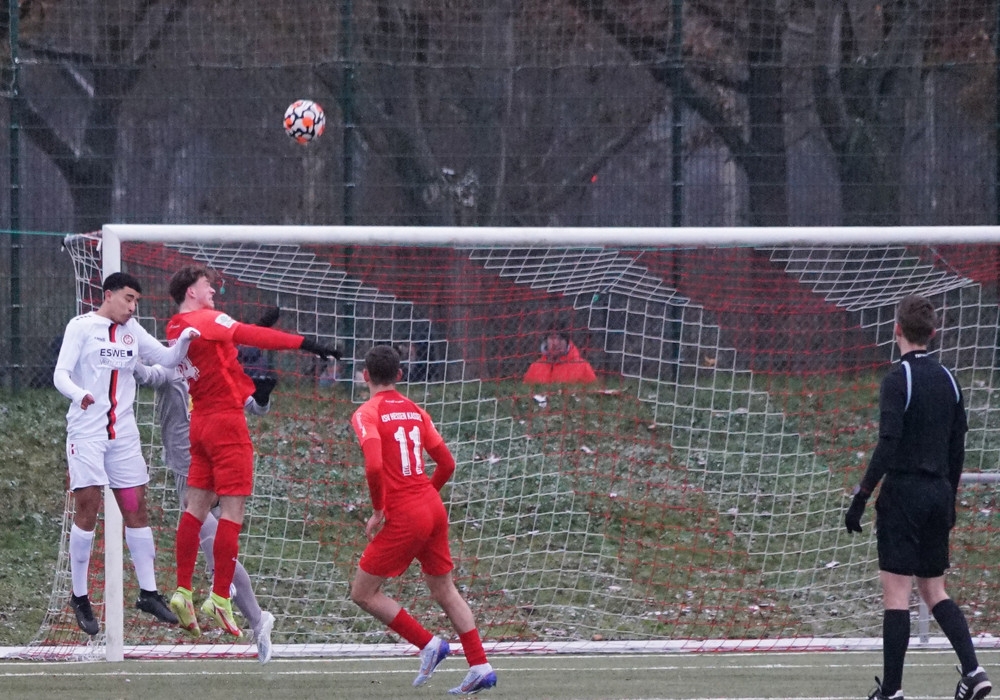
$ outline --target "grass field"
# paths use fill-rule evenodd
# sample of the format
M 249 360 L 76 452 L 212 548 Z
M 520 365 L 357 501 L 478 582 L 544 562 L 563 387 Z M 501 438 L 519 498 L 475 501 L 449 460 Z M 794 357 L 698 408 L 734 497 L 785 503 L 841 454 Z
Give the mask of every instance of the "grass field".
M 468 568 L 458 572 L 488 639 L 764 639 L 801 635 L 875 636 L 880 617 L 870 549 L 870 518 L 864 538 L 843 537 L 844 483 L 854 475 L 871 439 L 871 393 L 875 377 L 811 383 L 807 392 L 800 380 L 768 380 L 765 390 L 711 376 L 687 388 L 671 419 L 656 415 L 643 390 L 625 382 L 593 392 L 551 392 L 544 408 L 519 386 L 492 386 L 490 395 L 476 382 L 413 388 L 436 415 L 463 468 L 448 488 L 455 551 Z M 290 382 L 283 385 L 278 409 L 256 425 L 260 458 L 243 553 L 278 620 L 276 643 L 385 642 L 385 629 L 346 600 L 346 579 L 361 548 L 362 514 L 368 506 L 355 442 L 345 419 L 356 404 L 341 390 L 296 392 Z M 0 609 L 0 646 L 26 644 L 37 634 L 51 589 L 64 501 L 64 399 L 52 389 L 0 396 L 0 528 L 0 593 L 9 604 Z M 975 631 L 991 631 L 997 591 L 991 580 L 996 559 L 994 491 L 981 489 L 981 499 L 965 504 L 956 542 L 962 543 L 959 578 L 948 588 L 968 608 Z M 436 614 L 416 575 L 407 575 L 392 590 L 417 616 Z M 164 504 L 162 528 L 176 523 L 176 500 L 161 464 L 153 475 Z M 162 572 L 172 568 L 169 532 L 159 548 Z M 64 622 L 75 644 L 78 633 L 69 616 Z M 172 629 L 162 640 L 176 641 Z
M 57 557 L 58 545 L 65 502 L 65 415 L 68 402 L 53 389 L 27 391 L 14 395 L 0 392 L 0 537 L 0 645 L 26 644 L 38 631 L 48 604 Z
M 591 656 L 503 656 L 490 659 L 498 673 L 498 687 L 479 696 L 486 699 L 608 700 L 613 699 L 711 700 L 787 700 L 809 698 L 820 700 L 857 700 L 866 698 L 881 670 L 881 653 L 836 653 L 810 652 L 793 654 L 623 655 Z M 382 659 L 278 660 L 262 666 L 253 661 L 135 661 L 116 664 L 94 663 L 0 663 L 0 687 L 5 698 L 48 700 L 60 697 L 141 699 L 145 700 L 258 698 L 300 700 L 351 698 L 447 697 L 447 689 L 460 683 L 466 669 L 463 658 L 448 659 L 423 689 L 412 689 L 411 683 L 417 664 L 415 657 Z M 945 700 L 953 698 L 957 679 L 952 652 L 912 650 L 908 656 L 904 682 L 907 700 Z M 982 652 L 980 662 L 990 670 L 1000 667 L 1000 652 Z

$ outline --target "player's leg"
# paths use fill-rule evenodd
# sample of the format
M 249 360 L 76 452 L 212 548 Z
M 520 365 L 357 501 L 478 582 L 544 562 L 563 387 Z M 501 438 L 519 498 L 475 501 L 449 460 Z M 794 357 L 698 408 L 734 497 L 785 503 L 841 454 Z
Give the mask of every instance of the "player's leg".
M 98 513 L 103 497 L 103 486 L 88 486 L 73 490 L 74 508 L 74 517 L 70 537 L 71 572 L 74 596 L 87 596 L 89 591 L 89 566 Z
M 433 635 L 394 600 L 385 594 L 381 588 L 389 577 L 376 575 L 366 571 L 359 566 L 351 585 L 351 598 L 357 605 L 380 621 L 401 637 L 421 650 L 419 671 L 413 682 L 413 686 L 418 687 L 424 685 L 430 678 L 436 668 L 451 652 L 447 641 Z M 369 545 L 361 561 L 366 565 L 379 567 L 379 562 L 392 561 L 391 555 L 387 558 L 384 551 L 380 553 Z M 394 572 L 398 570 L 398 565 L 388 569 Z
M 922 516 L 917 511 L 921 503 L 913 489 L 920 487 L 907 477 L 894 474 L 884 478 L 876 505 L 876 527 L 879 574 L 883 592 L 883 676 L 881 686 L 881 696 L 887 698 L 902 697 L 902 682 L 905 658 L 910 636 L 909 602 L 913 586 L 913 577 L 920 565 L 919 538 L 913 524 Z
M 230 589 L 235 571 L 238 552 L 238 540 L 245 512 L 246 497 L 241 495 L 222 495 L 220 499 L 220 515 L 217 523 L 212 550 L 214 562 L 213 592 L 224 598 L 230 598 Z
M 891 698 L 898 694 L 902 698 L 901 691 L 904 662 L 910 635 L 909 599 L 912 588 L 912 577 L 880 570 L 879 574 L 883 590 L 883 675 L 881 687 L 884 697 Z
M 418 555 L 427 585 L 432 597 L 448 617 L 460 639 L 469 670 L 462 683 L 448 692 L 456 695 L 474 694 L 497 685 L 497 676 L 489 663 L 478 632 L 474 616 L 468 604 L 456 588 L 452 574 L 454 567 L 450 552 L 447 515 L 443 506 L 434 509 L 434 526 L 422 550 Z
M 361 608 L 419 649 L 423 649 L 434 637 L 395 600 L 383 593 L 382 588 L 386 580 L 402 574 L 413 560 L 413 538 L 408 536 L 405 528 L 399 526 L 393 521 L 389 521 L 368 545 L 363 552 L 350 589 L 351 600 Z M 414 533 L 419 537 L 419 520 L 414 518 Z M 404 522 L 411 522 L 410 518 L 400 518 Z
M 197 423 L 193 421 L 192 426 L 191 461 L 188 474 L 182 488 L 181 482 L 182 476 L 177 479 L 178 491 L 184 504 L 184 510 L 178 523 L 175 544 L 177 587 L 190 598 L 194 571 L 200 546 L 200 534 L 201 528 L 215 500 L 214 484 L 209 456 L 200 441 L 195 440 L 194 430 Z
M 426 582 L 433 598 L 447 615 L 459 637 L 469 668 L 467 675 L 460 685 L 451 689 L 448 693 L 458 695 L 474 694 L 486 689 L 495 687 L 497 683 L 496 673 L 489 663 L 470 607 L 455 586 L 451 573 L 435 576 L 425 575 Z
M 126 543 L 141 592 L 135 603 L 136 608 L 151 615 L 168 624 L 177 624 L 178 619 L 158 590 L 155 573 L 156 552 L 153 532 L 149 525 L 146 497 L 146 485 L 148 481 L 148 468 L 142 455 L 139 435 L 114 441 L 106 453 L 106 468 L 110 485 L 123 519 Z
M 202 607 L 202 611 L 215 619 L 218 624 L 228 633 L 237 637 L 242 636 L 242 632 L 235 620 L 232 609 L 231 592 L 239 549 L 239 536 L 245 508 L 245 496 L 220 495 L 220 503 L 221 511 L 212 548 L 215 567 L 211 594 Z
M 192 465 L 188 484 L 195 486 L 195 444 L 202 445 L 211 468 L 211 477 L 219 502 L 220 514 L 213 547 L 215 566 L 211 595 L 202 607 L 202 611 L 213 616 L 226 632 L 236 637 L 243 636 L 233 616 L 230 592 L 239 551 L 239 537 L 244 515 L 246 498 L 252 494 L 254 455 L 245 415 L 241 411 L 212 414 L 210 427 L 205 425 L 206 421 L 194 420 L 198 413 L 192 414 L 191 434 L 192 444 Z
M 170 607 L 179 619 L 179 625 L 184 632 L 193 637 L 198 637 L 201 632 L 193 599 L 193 577 L 199 549 L 202 520 L 206 518 L 215 497 L 213 491 L 189 485 L 189 478 L 175 473 L 175 483 L 180 504 L 184 507 L 178 523 L 175 540 L 176 589 L 170 600 Z M 192 450 L 191 464 L 199 463 L 202 472 L 207 470 L 203 455 Z M 204 483 L 211 483 L 210 478 L 203 475 L 201 478 Z
M 70 603 L 81 630 L 92 636 L 99 632 L 99 623 L 95 618 L 89 598 L 89 566 L 95 533 L 97 516 L 103 495 L 103 487 L 97 486 L 81 487 L 73 491 L 74 505 L 74 520 L 70 531 L 69 548 L 72 588 Z
M 960 608 L 946 593 L 943 576 L 928 578 L 917 578 L 918 591 L 958 656 L 962 677 L 956 687 L 956 700 L 979 700 L 991 692 L 992 686 L 985 671 L 979 664 L 966 618 Z
M 74 517 L 69 540 L 69 549 L 72 587 L 70 603 L 81 630 L 92 636 L 99 632 L 99 624 L 94 615 L 89 598 L 89 566 L 98 515 L 103 499 L 103 489 L 108 480 L 103 465 L 105 442 L 77 443 L 67 440 L 67 460 L 69 475 L 69 486 L 73 494 L 74 506 Z
M 991 692 L 992 686 L 985 671 L 979 664 L 966 618 L 959 607 L 948 595 L 945 589 L 944 573 L 950 565 L 949 556 L 950 531 L 953 521 L 954 495 L 949 482 L 942 478 L 925 480 L 921 485 L 921 499 L 926 505 L 926 516 L 919 531 L 920 553 L 921 558 L 919 567 L 915 570 L 918 589 L 920 595 L 954 649 L 959 660 L 961 677 L 957 685 L 955 694 L 956 700 L 979 700 Z
M 238 560 L 234 570 L 231 589 L 231 601 L 241 612 L 254 633 L 254 639 L 258 652 L 258 659 L 263 663 L 267 663 L 271 657 L 271 649 L 270 636 L 275 620 L 273 615 L 261 609 L 254 592 L 250 575 Z M 214 511 L 209 512 L 200 530 L 201 550 L 205 556 L 208 575 L 214 579 L 215 560 L 214 555 L 214 543 L 219 520 Z
M 368 573 L 359 567 L 351 584 L 350 593 L 351 600 L 363 610 L 389 627 L 402 609 L 398 602 L 386 595 L 381 589 L 388 577 L 380 576 Z M 427 639 L 421 639 L 422 643 L 426 643 Z M 406 635 L 401 635 L 409 640 Z M 417 643 L 418 647 L 423 645 Z

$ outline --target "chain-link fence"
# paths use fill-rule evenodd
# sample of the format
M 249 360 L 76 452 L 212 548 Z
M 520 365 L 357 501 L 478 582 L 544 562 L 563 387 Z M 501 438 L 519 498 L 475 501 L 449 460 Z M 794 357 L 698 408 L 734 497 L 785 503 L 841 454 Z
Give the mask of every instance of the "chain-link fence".
M 33 231 L 73 233 L 95 230 L 106 222 L 163 223 L 629 226 L 943 225 L 994 223 L 997 219 L 998 43 L 1000 12 L 993 0 L 876 0 L 813 2 L 795 0 L 559 0 L 543 3 L 502 1 L 236 0 L 196 3 L 185 0 L 9 0 L 0 11 L 2 88 L 0 95 L 0 218 L 8 232 L 0 241 L 5 287 L 0 293 L 0 371 L 4 381 L 31 384 L 51 362 L 51 343 L 72 311 L 70 266 L 55 237 L 11 233 Z M 315 99 L 326 109 L 326 134 L 305 147 L 284 136 L 284 109 L 297 98 Z

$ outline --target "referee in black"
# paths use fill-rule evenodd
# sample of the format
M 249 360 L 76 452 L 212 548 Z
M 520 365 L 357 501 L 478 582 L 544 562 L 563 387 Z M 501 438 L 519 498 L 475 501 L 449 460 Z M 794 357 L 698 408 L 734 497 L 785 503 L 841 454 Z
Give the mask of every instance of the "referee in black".
M 902 357 L 881 383 L 879 437 L 867 469 L 844 519 L 848 533 L 861 532 L 860 523 L 868 498 L 884 476 L 875 507 L 879 572 L 883 593 L 883 678 L 868 700 L 901 700 L 904 659 L 910 636 L 909 600 L 915 576 L 919 593 L 960 659 L 962 676 L 955 691 L 955 700 L 979 700 L 991 693 L 992 685 L 978 661 L 964 613 L 945 591 L 944 574 L 949 565 L 949 533 L 955 522 L 955 502 L 963 465 L 967 421 L 962 393 L 952 374 L 927 353 L 927 345 L 936 332 L 938 321 L 933 305 L 923 296 L 911 295 L 902 299 L 897 308 L 893 335 Z

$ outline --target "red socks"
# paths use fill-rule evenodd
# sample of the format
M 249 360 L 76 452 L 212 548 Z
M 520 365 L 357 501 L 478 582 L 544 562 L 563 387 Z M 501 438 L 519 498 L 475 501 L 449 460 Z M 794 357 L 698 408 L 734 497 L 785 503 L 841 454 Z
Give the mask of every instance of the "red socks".
M 220 519 L 216 533 L 213 551 L 215 562 L 215 568 L 212 592 L 223 598 L 230 599 L 230 590 L 234 575 L 239 549 L 239 536 L 241 529 L 241 525 L 227 519 Z
M 177 530 L 175 546 L 175 552 L 177 583 L 178 587 L 192 590 L 192 578 L 197 559 L 200 543 L 200 533 L 202 522 L 185 510 L 180 519 Z
M 429 632 L 404 609 L 401 608 L 399 612 L 388 626 L 390 630 L 394 631 L 404 639 L 419 649 L 423 649 L 432 639 L 433 635 Z
M 488 663 L 486 655 L 477 628 L 473 629 L 459 636 L 464 654 L 470 667 Z

